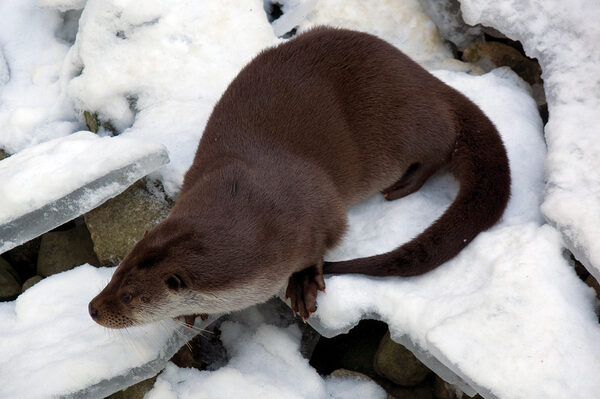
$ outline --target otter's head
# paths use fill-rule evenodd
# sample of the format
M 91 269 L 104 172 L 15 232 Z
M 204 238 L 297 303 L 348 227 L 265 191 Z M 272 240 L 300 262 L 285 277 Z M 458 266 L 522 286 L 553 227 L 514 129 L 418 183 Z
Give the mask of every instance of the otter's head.
M 265 301 L 277 293 L 287 279 L 273 277 L 272 268 L 263 255 L 262 244 L 255 238 L 261 234 L 251 234 L 246 230 L 219 223 L 204 227 L 202 231 L 189 220 L 176 219 L 171 215 L 142 238 L 117 268 L 110 282 L 89 304 L 90 315 L 100 325 L 111 328 L 122 328 L 185 315 L 218 313 L 234 311 Z M 211 232 L 205 235 L 201 231 Z

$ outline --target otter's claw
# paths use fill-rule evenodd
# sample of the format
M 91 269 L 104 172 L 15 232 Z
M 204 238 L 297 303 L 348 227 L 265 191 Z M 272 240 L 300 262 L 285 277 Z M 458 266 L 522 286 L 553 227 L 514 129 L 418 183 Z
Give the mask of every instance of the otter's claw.
M 322 263 L 293 274 L 289 280 L 285 296 L 291 299 L 291 307 L 295 317 L 297 312 L 304 322 L 316 311 L 317 307 L 316 300 L 318 291 L 325 291 L 325 286 L 322 271 Z

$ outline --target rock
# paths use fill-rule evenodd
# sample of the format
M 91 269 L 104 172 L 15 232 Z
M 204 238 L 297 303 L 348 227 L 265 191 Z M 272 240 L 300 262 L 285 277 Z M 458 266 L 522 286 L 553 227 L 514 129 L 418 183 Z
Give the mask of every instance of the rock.
M 341 368 L 359 372 L 367 375 L 371 377 L 377 376 L 373 364 L 373 360 L 381 338 L 385 335 L 387 328 L 386 324 L 378 321 L 370 320 L 363 320 L 346 334 L 341 334 L 332 338 L 321 337 L 313 352 L 310 363 L 320 374 L 329 374 L 334 370 Z
M 464 395 L 461 391 L 455 387 L 445 382 L 443 379 L 436 375 L 434 382 L 434 394 L 436 399 L 459 399 Z
M 110 395 L 105 399 L 143 399 L 146 393 L 152 389 L 154 385 L 156 380 L 156 376 L 151 378 L 150 378 L 133 385 L 128 388 Z
M 459 50 L 463 50 L 472 43 L 483 40 L 482 25 L 470 26 L 464 22 L 460 8 L 460 4 L 458 0 L 419 0 L 425 12 L 437 26 L 441 36 L 455 45 Z
M 392 340 L 388 331 L 384 337 L 382 338 L 374 358 L 374 368 L 379 375 L 388 379 L 397 385 L 406 386 L 415 386 L 424 380 L 429 375 L 430 370 L 421 363 L 408 349 Z
M 28 279 L 23 283 L 21 292 L 24 292 L 43 279 L 43 277 L 38 275 L 36 275 Z
M 97 208 L 85 214 L 85 222 L 91 234 L 94 250 L 99 260 L 102 265 L 117 265 L 125 256 L 146 231 L 150 229 L 166 217 L 170 209 L 170 205 L 166 198 L 155 189 L 150 191 L 142 179 L 118 196 L 109 200 Z
M 524 80 L 531 85 L 541 84 L 543 82 L 541 76 L 541 68 L 536 60 L 528 58 L 512 47 L 504 43 L 492 41 L 493 42 L 480 42 L 473 44 L 463 51 L 462 61 L 474 63 L 482 68 L 487 72 L 497 67 L 508 66 Z
M 63 231 L 55 231 L 47 233 L 42 236 L 38 257 L 37 268 L 37 273 L 42 276 L 48 276 L 71 269 L 82 264 L 88 263 L 94 265 L 99 265 L 99 261 L 93 250 L 93 244 L 89 233 L 85 225 L 80 225 L 69 230 Z
M 344 369 L 338 369 L 333 371 L 330 375 L 335 377 L 346 378 L 346 377 L 357 378 L 366 380 L 373 381 L 370 377 L 364 374 L 355 371 Z
M 596 293 L 597 298 L 599 298 L 600 300 L 600 285 L 598 281 L 591 275 L 589 275 L 585 281 L 586 284 L 594 289 Z
M 37 237 L 6 252 L 1 256 L 10 263 L 17 272 L 22 280 L 26 280 L 30 277 L 36 274 L 38 253 L 40 247 L 41 237 Z
M 8 157 L 10 155 L 4 151 L 4 150 L 0 148 L 0 160 L 1 160 Z
M 15 299 L 21 292 L 21 286 L 18 280 L 17 274 L 12 267 L 7 261 L 0 257 L 0 301 L 7 301 Z
M 98 125 L 97 115 L 93 114 L 88 111 L 84 111 L 83 114 L 86 125 L 88 128 L 88 130 L 94 133 L 98 132 L 99 123 Z
M 430 389 L 425 387 L 409 388 L 395 387 L 387 390 L 388 395 L 388 399 L 433 399 L 434 396 Z

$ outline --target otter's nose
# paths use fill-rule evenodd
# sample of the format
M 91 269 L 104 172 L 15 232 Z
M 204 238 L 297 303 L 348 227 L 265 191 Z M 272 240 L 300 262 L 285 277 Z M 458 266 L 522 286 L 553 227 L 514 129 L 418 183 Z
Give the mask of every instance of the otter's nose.
M 99 316 L 99 312 L 97 308 L 95 307 L 94 306 L 92 302 L 90 302 L 88 307 L 89 313 L 91 317 L 93 320 L 97 320 Z

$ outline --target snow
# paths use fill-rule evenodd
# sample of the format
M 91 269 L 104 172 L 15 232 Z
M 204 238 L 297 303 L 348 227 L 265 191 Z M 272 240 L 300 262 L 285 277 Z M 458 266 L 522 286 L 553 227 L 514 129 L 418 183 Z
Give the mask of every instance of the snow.
M 446 47 L 439 36 L 436 26 L 425 13 L 418 0 L 397 1 L 393 0 L 388 0 L 373 2 L 366 2 L 359 0 L 319 0 L 315 8 L 297 23 L 301 32 L 316 26 L 325 24 L 345 28 L 368 32 L 376 35 L 402 49 L 405 53 L 418 62 L 432 67 L 452 57 L 450 49 Z
M 68 99 L 61 91 L 61 83 L 59 79 L 63 62 L 69 48 L 69 44 L 55 37 L 54 33 L 59 29 L 62 19 L 60 14 L 52 10 L 39 9 L 33 0 L 3 0 L 0 4 L 0 13 L 2 20 L 0 27 L 0 122 L 2 129 L 0 136 L 0 147 L 13 154 L 31 145 L 66 135 L 83 128 L 71 115 Z
M 246 63 L 263 48 L 279 42 L 266 18 L 262 0 L 246 0 L 243 7 L 237 0 L 205 0 L 174 5 L 166 1 L 147 1 L 142 8 L 136 1 L 89 0 L 81 16 L 77 38 L 66 59 L 64 69 L 83 72 L 65 82 L 66 89 L 76 108 L 97 113 L 101 120 L 109 120 L 124 136 L 166 145 L 172 162 L 158 172 L 168 193 L 175 197 L 183 181 L 183 175 L 191 164 L 198 141 L 212 108 L 229 83 Z M 65 74 L 68 79 L 73 73 Z
M 600 48 L 597 44 L 600 39 L 600 7 L 597 1 L 583 0 L 564 2 L 557 0 L 524 2 L 517 0 L 507 0 L 491 2 L 480 0 L 461 0 L 461 7 L 465 19 L 469 24 L 481 23 L 495 28 L 511 38 L 521 41 L 527 54 L 538 59 L 542 68 L 549 113 L 549 121 L 545 128 L 545 135 L 548 147 L 546 170 L 547 187 L 542 210 L 548 221 L 560 230 L 568 247 L 596 278 L 600 279 L 600 214 L 600 142 L 598 138 L 600 122 Z
M 28 148 L 0 162 L 0 253 L 29 240 L 66 222 L 92 209 L 125 190 L 130 184 L 168 162 L 168 157 L 162 145 L 121 137 L 100 137 L 90 132 L 83 131 L 48 141 Z
M 598 123 L 599 7 L 583 0 L 566 5 L 555 0 L 540 2 L 462 0 L 465 21 L 491 26 L 522 41 L 527 52 L 540 58 L 551 116 L 545 132 L 527 85 L 504 67 L 482 76 L 467 75 L 470 66 L 447 59 L 451 54 L 418 1 L 365 3 L 355 0 L 281 0 L 283 15 L 270 26 L 261 0 L 184 2 L 146 1 L 143 7 L 131 0 L 39 0 L 40 9 L 32 0 L 6 0 L 0 4 L 0 11 L 8 22 L 0 27 L 0 147 L 17 153 L 0 164 L 24 155 L 26 148 L 62 136 L 77 143 L 83 123 L 82 110 L 93 112 L 121 132 L 117 138 L 103 128 L 93 142 L 118 144 L 133 141 L 166 146 L 172 162 L 154 174 L 175 197 L 212 107 L 237 71 L 263 48 L 278 44 L 282 33 L 326 23 L 378 34 L 403 50 L 477 103 L 498 127 L 508 151 L 512 173 L 512 197 L 500 223 L 478 237 L 454 259 L 429 274 L 407 279 L 333 276 L 327 278 L 327 296 L 319 295 L 317 313 L 308 321 L 327 336 L 348 330 L 362 318 L 377 318 L 388 323 L 393 339 L 410 347 L 424 363 L 468 393 L 479 392 L 487 398 L 563 397 L 582 398 L 595 397 L 600 389 L 600 335 L 593 292 L 577 278 L 562 251 L 566 244 L 598 275 L 598 184 L 597 145 L 592 132 Z M 170 356 L 160 348 L 174 347 L 174 323 L 119 332 L 104 330 L 90 320 L 86 304 L 110 278 L 111 270 L 84 266 L 43 280 L 13 302 L 0 303 L 0 397 L 39 397 L 75 394 L 100 397 L 155 373 Z M 298 331 L 243 317 L 223 325 L 223 341 L 233 357 L 227 365 L 215 371 L 184 370 L 168 364 L 149 397 L 377 397 L 383 393 L 369 382 L 320 378 L 298 353 Z M 412 238 L 445 210 L 457 191 L 456 182 L 448 175 L 438 175 L 415 194 L 389 203 L 377 195 L 349 211 L 350 229 L 342 244 L 327 255 L 331 261 L 384 252 Z M 126 159 L 141 147 L 131 144 L 105 151 L 116 159 Z M 76 39 L 69 42 L 74 17 L 83 6 Z M 80 187 L 79 174 L 66 176 L 60 186 Z M 59 184 L 46 184 L 52 192 Z
M 270 398 L 287 398 L 291 399 L 312 398 L 318 399 L 387 398 L 385 391 L 372 382 L 355 378 L 332 377 L 322 378 L 299 353 L 300 332 L 295 325 L 285 328 L 262 323 L 224 322 L 221 327 L 221 338 L 231 358 L 227 365 L 215 371 L 200 371 L 192 368 L 180 369 L 170 363 L 157 380 L 153 389 L 147 394 L 146 399 L 178 398 L 232 398 L 253 398 L 257 399 Z

